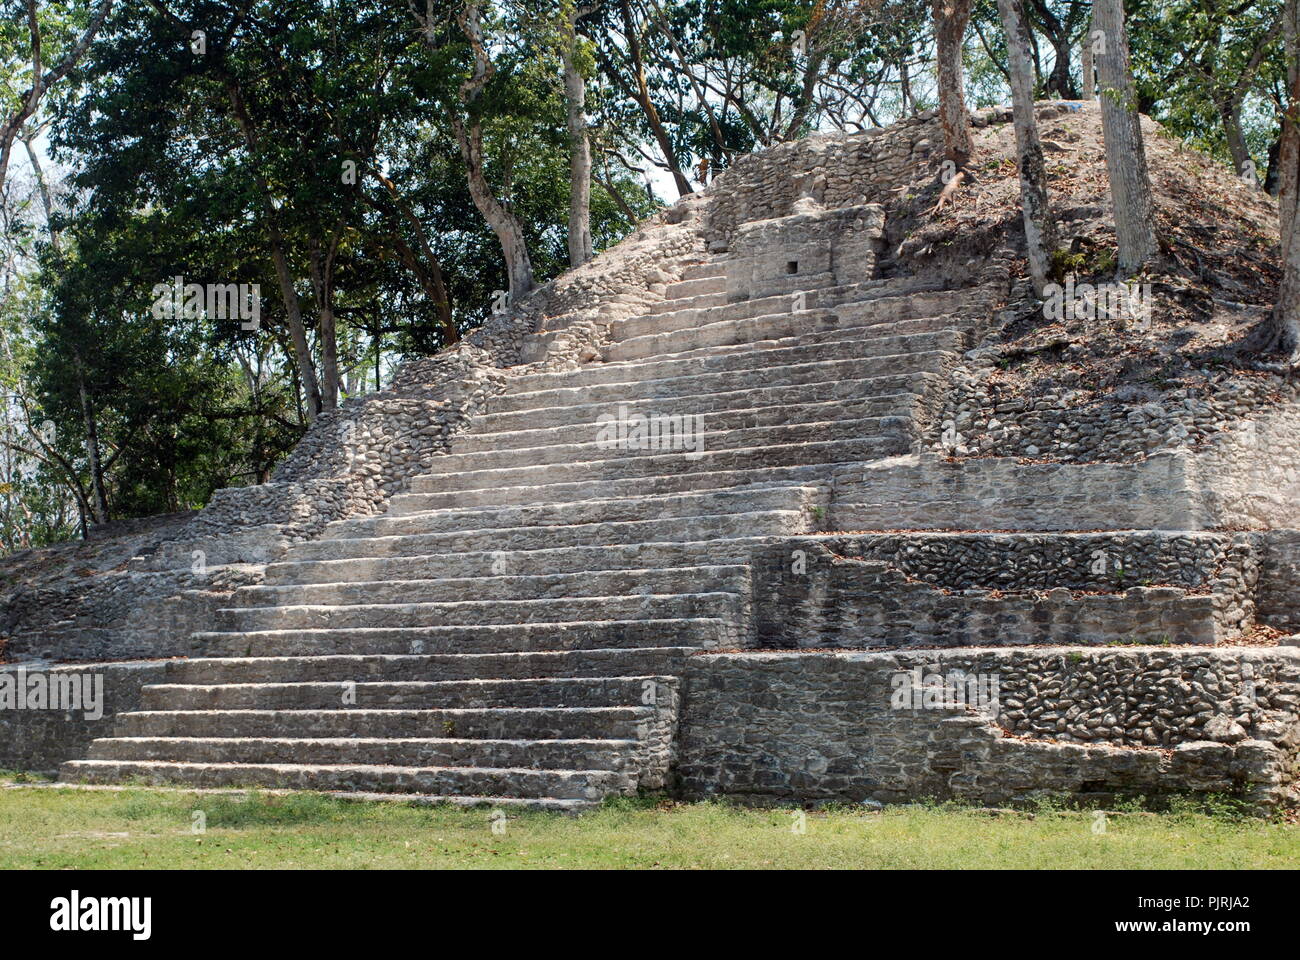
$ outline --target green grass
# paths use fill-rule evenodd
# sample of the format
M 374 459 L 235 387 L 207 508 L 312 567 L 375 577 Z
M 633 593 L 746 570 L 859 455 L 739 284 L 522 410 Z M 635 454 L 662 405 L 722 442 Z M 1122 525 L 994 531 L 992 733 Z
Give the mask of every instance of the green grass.
M 122 792 L 0 788 L 0 868 L 598 868 L 1283 868 L 1300 864 L 1300 826 L 1192 812 L 1109 815 L 1104 833 L 1093 833 L 1094 814 L 1044 808 L 1035 813 L 996 813 L 938 805 L 887 808 L 883 813 L 844 808 L 806 814 L 806 833 L 796 833 L 793 811 L 748 809 L 719 803 L 672 805 L 624 799 L 577 818 L 541 813 L 510 813 L 502 835 L 491 831 L 490 811 L 347 802 L 313 794 L 227 796 L 131 789 Z M 195 810 L 206 815 L 206 833 L 192 833 Z

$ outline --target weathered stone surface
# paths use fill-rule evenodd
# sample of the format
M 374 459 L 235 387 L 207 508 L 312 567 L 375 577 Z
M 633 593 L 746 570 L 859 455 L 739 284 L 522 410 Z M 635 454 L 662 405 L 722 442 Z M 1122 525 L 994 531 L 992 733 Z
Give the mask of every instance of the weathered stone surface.
M 1000 804 L 1045 791 L 1089 796 L 1233 793 L 1261 810 L 1282 803 L 1296 780 L 1300 686 L 1295 649 L 1216 648 L 1266 624 L 1300 629 L 1299 426 L 1296 384 L 1271 374 L 1203 395 L 1117 395 L 1094 405 L 1048 383 L 1030 398 L 1001 390 L 997 333 L 1024 303 L 1014 238 L 1002 222 L 941 236 L 898 199 L 934 188 L 940 134 L 931 114 L 861 135 L 811 138 L 740 159 L 708 187 L 648 221 L 623 243 L 554 280 L 441 355 L 406 363 L 391 386 L 322 417 L 267 485 L 221 491 L 206 509 L 68 560 L 66 574 L 12 586 L 0 622 L 11 658 L 194 657 L 150 666 L 113 666 L 113 727 L 0 711 L 12 766 L 62 767 L 64 779 L 103 782 L 133 777 L 200 785 L 256 785 L 429 795 L 571 810 L 642 787 L 783 802 L 949 797 Z M 999 679 L 994 713 L 891 706 L 894 678 L 927 667 Z M 975 118 L 989 145 L 1010 116 L 995 110 Z M 1095 125 L 1096 118 L 1044 104 L 1040 117 Z

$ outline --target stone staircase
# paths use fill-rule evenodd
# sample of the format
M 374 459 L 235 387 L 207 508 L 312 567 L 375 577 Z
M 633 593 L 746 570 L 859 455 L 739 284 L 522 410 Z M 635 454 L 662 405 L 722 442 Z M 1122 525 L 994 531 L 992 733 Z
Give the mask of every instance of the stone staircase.
M 236 590 L 210 631 L 193 636 L 195 658 L 171 662 L 165 683 L 145 687 L 141 710 L 119 715 L 115 737 L 95 741 L 88 758 L 63 765 L 62 780 L 100 783 L 137 779 L 197 786 L 258 786 L 425 796 L 457 802 L 577 809 L 612 795 L 665 786 L 672 761 L 681 665 L 695 651 L 752 645 L 755 629 L 750 560 L 757 545 L 823 528 L 832 468 L 911 453 L 951 362 L 968 346 L 973 320 L 963 312 L 972 291 L 936 289 L 909 277 L 738 301 L 728 294 L 726 257 L 684 264 L 656 308 L 612 324 L 603 360 L 565 372 L 520 372 L 428 473 L 416 478 L 382 516 L 334 522 L 321 539 L 299 543 L 267 569 L 264 583 Z M 702 449 L 610 449 L 599 441 L 598 423 L 620 412 L 703 418 Z

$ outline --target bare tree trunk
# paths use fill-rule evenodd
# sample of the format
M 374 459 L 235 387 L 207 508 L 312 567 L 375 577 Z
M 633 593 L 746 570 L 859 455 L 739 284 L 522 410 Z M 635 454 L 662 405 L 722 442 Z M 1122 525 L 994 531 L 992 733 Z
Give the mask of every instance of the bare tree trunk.
M 1093 7 L 1094 28 L 1103 35 L 1097 54 L 1097 62 L 1106 156 L 1119 250 L 1119 270 L 1125 276 L 1138 272 L 1157 252 L 1152 192 L 1130 63 L 1122 0 L 1096 0 Z
M 1088 102 L 1096 99 L 1095 80 L 1095 69 L 1093 43 L 1093 26 L 1090 21 L 1086 29 L 1081 50 L 1082 78 L 1082 98 Z
M 102 465 L 99 454 L 99 442 L 97 432 L 97 424 L 93 407 L 85 381 L 84 369 L 79 354 L 76 358 L 77 365 L 78 389 L 85 433 L 84 442 L 91 479 L 92 495 L 91 509 L 93 522 L 99 524 L 107 522 L 109 518 Z
M 945 156 L 961 171 L 967 166 L 974 151 L 964 93 L 963 68 L 963 40 L 970 16 L 971 0 L 933 0 L 933 17 L 937 44 L 939 111 L 945 144 Z
M 1253 160 L 1246 144 L 1241 118 L 1244 101 L 1262 65 L 1284 25 L 1283 19 L 1279 18 L 1261 39 L 1247 64 L 1240 69 L 1229 89 L 1216 89 L 1215 95 L 1216 105 L 1221 118 L 1234 168 L 1238 174 L 1244 178 L 1247 171 L 1251 171 L 1254 183 L 1264 189 L 1261 179 L 1254 169 Z
M 585 113 L 586 90 L 585 79 L 574 62 L 577 45 L 576 22 L 588 8 L 574 8 L 565 19 L 561 48 L 567 114 L 566 118 L 570 153 L 570 201 L 568 242 L 570 266 L 577 267 L 591 259 L 594 254 L 590 220 L 590 207 L 592 163 Z
M 310 253 L 310 267 L 318 317 L 318 336 L 321 358 L 321 380 L 320 384 L 321 406 L 324 411 L 337 408 L 339 380 L 337 338 L 337 327 L 333 301 L 333 273 L 339 238 L 336 232 L 327 251 L 321 251 L 319 244 L 313 240 Z
M 447 294 L 443 275 L 436 257 L 432 259 L 430 266 L 426 267 L 416 255 L 414 250 L 400 236 L 395 232 L 390 235 L 390 239 L 401 260 L 414 273 L 426 296 L 436 307 L 440 324 L 444 331 L 444 345 L 448 346 L 459 341 L 459 333 L 450 314 Z
M 1279 197 L 1280 189 L 1281 171 L 1280 167 L 1281 161 L 1282 138 L 1280 134 L 1270 145 L 1268 153 L 1268 161 L 1266 173 L 1263 179 L 1263 190 L 1275 198 Z
M 309 424 L 313 422 L 322 409 L 321 395 L 311 351 L 301 313 L 301 306 L 286 256 L 284 239 L 281 233 L 269 186 L 257 165 L 258 138 L 244 103 L 242 91 L 235 81 L 227 79 L 226 87 L 234 117 L 247 147 L 254 181 L 258 189 L 265 217 L 269 251 L 275 270 L 295 353 L 300 381 L 307 401 L 303 416 Z
M 449 298 L 440 261 L 428 243 L 423 225 L 405 200 L 401 197 L 393 181 L 374 168 L 368 168 L 368 172 L 386 189 L 399 214 L 409 223 L 427 265 L 421 264 L 401 238 L 396 228 L 391 235 L 403 260 L 415 274 L 426 294 L 434 304 L 444 331 L 444 346 L 459 342 L 460 336 L 452 315 Z M 384 213 L 381 206 L 363 193 L 363 201 Z
M 60 237 L 54 226 L 53 217 L 54 213 L 53 202 L 44 173 L 37 154 L 32 143 L 33 134 L 21 138 L 34 173 L 46 220 L 51 247 L 56 259 L 62 261 L 62 253 Z
M 687 196 L 693 192 L 691 185 L 682 171 L 671 140 L 649 93 L 639 32 L 629 4 L 626 0 L 620 0 L 620 9 L 634 77 L 635 89 L 630 91 L 633 98 L 641 108 L 673 177 L 680 196 Z
M 1234 169 L 1240 177 L 1245 175 L 1251 158 L 1247 148 L 1241 123 L 1241 103 L 1230 98 L 1219 101 L 1218 108 Z
M 1013 102 L 1014 127 L 1017 144 L 1022 206 L 1030 273 L 1036 294 L 1042 297 L 1051 269 L 1051 256 L 1057 244 L 1057 229 L 1050 212 L 1045 164 L 1034 113 L 1033 86 L 1034 81 L 1027 25 L 1019 0 L 997 0 L 1006 36 Z
M 314 421 L 322 408 L 321 392 L 301 312 L 301 305 L 283 248 L 283 240 L 272 214 L 268 213 L 268 235 L 271 258 L 274 265 L 294 349 L 300 379 L 306 396 L 305 418 L 309 424 Z
M 1055 56 L 1054 66 L 1046 85 L 1048 92 L 1053 92 L 1062 99 L 1069 100 L 1076 99 L 1077 91 L 1073 85 L 1071 74 L 1071 47 L 1066 37 L 1053 36 L 1048 38 L 1052 44 Z
M 470 193 L 478 209 L 499 240 L 504 255 L 511 303 L 516 303 L 534 287 L 533 270 L 522 226 L 511 210 L 496 198 L 485 174 L 481 123 L 476 111 L 483 88 L 490 79 L 494 71 L 482 34 L 480 3 L 466 2 L 458 15 L 458 22 L 469 41 L 474 53 L 475 65 L 473 76 L 461 86 L 461 98 L 468 112 L 468 123 L 453 111 L 451 120 L 465 165 Z
M 1284 25 L 1289 65 L 1289 107 L 1283 121 L 1282 145 L 1280 152 L 1280 198 L 1281 245 L 1284 271 L 1277 303 L 1272 317 L 1270 342 L 1265 347 L 1287 353 L 1292 364 L 1300 362 L 1300 231 L 1297 227 L 1297 219 L 1300 215 L 1300 0 L 1287 0 Z

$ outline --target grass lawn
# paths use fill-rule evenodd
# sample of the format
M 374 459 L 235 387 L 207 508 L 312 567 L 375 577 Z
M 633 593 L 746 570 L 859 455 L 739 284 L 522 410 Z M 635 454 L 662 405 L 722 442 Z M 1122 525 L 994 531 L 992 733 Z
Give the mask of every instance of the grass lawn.
M 718 803 L 673 804 L 627 799 L 576 818 L 544 813 L 509 813 L 501 834 L 491 829 L 491 811 L 343 801 L 320 795 L 227 795 L 131 789 L 120 792 L 9 788 L 11 776 L 0 778 L 0 868 L 864 868 L 1293 868 L 1300 865 L 1300 826 L 1188 812 L 1161 814 L 1111 813 L 1100 831 L 1094 814 L 1045 809 L 1034 813 L 1000 813 L 936 805 L 889 808 L 879 813 L 847 808 L 808 813 L 802 834 L 793 811 L 746 809 Z M 198 811 L 207 820 L 205 833 L 192 832 Z

